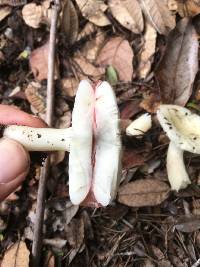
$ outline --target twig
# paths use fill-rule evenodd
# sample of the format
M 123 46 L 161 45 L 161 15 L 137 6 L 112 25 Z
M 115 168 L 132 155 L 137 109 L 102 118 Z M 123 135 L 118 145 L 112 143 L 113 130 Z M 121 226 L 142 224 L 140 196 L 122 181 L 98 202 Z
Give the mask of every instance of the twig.
M 191 266 L 194 267 L 198 267 L 200 264 L 200 259 L 199 259 Z
M 40 266 L 40 260 L 42 245 L 42 233 L 44 213 L 45 204 L 46 182 L 49 170 L 49 158 L 48 156 L 41 171 L 39 186 L 38 192 L 36 212 L 36 222 L 34 230 L 33 240 L 32 253 L 32 267 L 36 267 Z M 59 0 L 55 0 L 54 4 L 52 7 L 51 25 L 50 32 L 49 50 L 48 59 L 48 68 L 47 91 L 47 98 L 46 117 L 46 121 L 49 126 L 52 126 L 52 119 L 54 99 L 54 74 L 55 52 L 56 30 L 57 22 L 60 6 Z

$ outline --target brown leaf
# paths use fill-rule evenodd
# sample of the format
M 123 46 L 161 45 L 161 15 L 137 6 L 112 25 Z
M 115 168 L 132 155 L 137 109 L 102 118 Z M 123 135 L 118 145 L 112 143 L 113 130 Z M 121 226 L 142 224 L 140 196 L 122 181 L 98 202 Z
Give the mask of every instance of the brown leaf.
M 86 210 L 84 210 L 81 215 L 82 219 L 83 219 L 84 225 L 85 238 L 88 240 L 93 240 L 94 238 L 94 234 L 92 226 L 91 219 L 90 215 L 88 214 Z
M 145 160 L 144 156 L 139 153 L 138 150 L 130 149 L 126 149 L 125 151 L 124 149 L 122 160 L 122 165 L 123 169 L 127 169 L 132 168 L 138 166 L 140 166 L 144 164 Z
M 82 245 L 84 238 L 84 223 L 82 218 L 80 219 L 73 219 L 69 224 L 65 225 L 65 228 L 67 239 L 71 247 L 72 246 L 74 248 L 80 248 L 81 244 Z
M 168 34 L 169 30 L 173 29 L 175 26 L 175 18 L 169 10 L 167 6 L 166 1 L 162 0 L 163 1 L 157 0 L 139 0 L 143 9 L 144 12 L 149 21 L 152 25 L 160 34 L 164 34 L 164 35 Z
M 185 17 L 193 17 L 200 13 L 200 7 L 199 3 L 194 3 L 197 1 L 192 0 L 188 0 L 183 2 L 179 1 L 178 4 L 178 12 L 180 16 Z
M 167 0 L 167 3 L 169 10 L 174 12 L 175 14 L 177 12 L 178 6 L 177 0 Z
M 72 248 L 69 255 L 69 260 L 68 265 L 72 261 L 78 252 L 84 240 L 84 223 L 82 218 L 80 219 L 74 219 L 65 227 L 65 231 L 67 236 L 67 239 L 69 243 Z
M 152 93 L 150 94 L 146 94 L 145 93 L 144 98 L 140 104 L 140 108 L 141 107 L 145 110 L 150 113 L 156 113 L 157 110 L 159 105 L 160 105 L 160 96 L 158 94 Z
M 151 65 L 153 61 L 153 56 L 155 52 L 156 44 L 156 40 L 157 34 L 154 28 L 148 23 L 146 23 L 146 27 L 144 37 L 144 44 L 141 52 L 139 64 L 139 77 L 142 78 L 146 78 L 151 68 Z
M 112 14 L 117 21 L 123 26 L 129 30 L 137 34 L 141 33 L 143 31 L 144 25 L 143 18 L 140 6 L 137 0 L 109 0 L 108 4 Z
M 87 22 L 86 24 L 78 35 L 77 40 L 78 41 L 79 41 L 84 38 L 85 39 L 87 38 L 93 34 L 98 30 L 98 27 L 92 23 L 91 22 Z
M 134 97 L 136 92 L 138 88 L 137 87 L 133 87 L 121 93 L 117 98 L 117 103 L 120 104 L 121 104 L 128 101 Z
M 21 241 L 16 243 L 6 251 L 3 259 L 1 265 L 1 267 L 28 267 L 29 265 L 29 257 L 30 253 L 26 246 L 25 242 Z
M 5 7 L 0 7 L 0 21 L 1 21 L 5 18 L 12 12 L 12 8 L 8 6 L 3 6 Z
M 97 0 L 76 0 L 76 2 L 83 16 L 86 18 L 91 22 L 97 25 L 98 26 L 106 26 L 110 24 L 110 22 L 104 13 L 106 11 L 107 7 L 107 5 L 101 0 L 95 1 Z
M 170 189 L 168 185 L 165 183 L 158 180 L 152 179 L 143 179 L 135 181 L 134 181 L 120 187 L 119 189 L 118 196 L 118 200 L 119 202 L 128 206 L 135 207 L 151 206 L 158 205 L 162 202 L 168 197 Z
M 46 106 L 45 103 L 45 99 L 41 94 L 39 90 L 41 89 L 41 84 L 38 82 L 30 82 L 25 90 L 25 94 L 28 101 L 35 110 L 39 113 L 45 113 Z
M 47 42 L 47 43 L 40 47 L 32 51 L 30 58 L 30 66 L 34 76 L 38 81 L 43 81 L 41 80 L 47 79 L 48 65 L 48 60 L 49 46 L 49 42 Z M 55 65 L 55 79 L 59 76 L 58 73 L 58 63 L 56 60 Z
M 200 216 L 194 216 L 190 215 L 192 216 L 186 216 L 180 217 L 175 225 L 175 228 L 180 231 L 183 232 L 189 233 L 192 232 L 196 231 L 200 229 Z
M 194 215 L 200 215 L 200 199 L 193 199 L 192 204 L 193 207 L 192 212 Z
M 0 4 L 1 6 L 6 5 L 14 7 L 19 6 L 26 4 L 27 1 L 25 0 L 0 0 Z
M 142 110 L 139 105 L 140 100 L 136 99 L 131 101 L 130 101 L 125 104 L 122 108 L 120 112 L 120 118 L 123 119 L 129 119 L 131 118 Z
M 55 267 L 55 257 L 51 251 L 48 251 L 48 252 L 45 259 L 44 266 L 45 267 Z
M 109 40 L 101 50 L 99 55 L 97 59 L 97 63 L 104 66 L 112 65 L 116 70 L 118 74 L 121 81 L 123 81 L 127 82 L 132 80 L 133 72 L 133 67 L 132 63 L 133 59 L 134 56 L 133 51 L 128 41 L 120 37 L 114 37 Z
M 50 156 L 51 164 L 51 165 L 55 166 L 57 165 L 64 160 L 65 155 L 65 151 L 54 151 L 52 152 L 51 153 L 51 158 Z
M 192 88 L 195 77 L 198 70 L 198 41 L 196 33 L 194 28 L 190 21 L 186 18 L 180 21 L 175 29 L 170 33 L 165 53 L 162 59 L 156 72 L 156 76 L 159 83 L 161 94 L 162 101 L 165 103 L 174 103 L 178 105 L 185 105 L 189 98 L 192 92 Z
M 43 13 L 43 7 L 34 3 L 29 3 L 24 6 L 22 10 L 22 16 L 26 24 L 33 28 L 39 28 L 40 25 L 42 21 Z
M 63 9 L 61 25 L 61 29 L 65 34 L 66 39 L 68 43 L 72 44 L 76 41 L 78 33 L 78 29 L 79 25 L 78 16 L 76 10 L 72 1 L 70 0 L 66 0 Z
M 76 78 L 70 77 L 72 78 L 65 78 L 61 80 L 61 88 L 64 94 L 70 97 L 74 97 L 76 94 L 78 87 L 79 82 Z
M 97 80 L 101 79 L 105 72 L 105 69 L 101 67 L 96 67 L 88 61 L 85 57 L 81 56 L 75 56 L 74 59 L 75 63 L 76 62 L 80 69 L 80 73 L 79 71 L 78 76 L 82 79 L 87 78 L 88 76 L 93 78 L 93 79 Z
M 81 49 L 80 52 L 80 54 L 87 58 L 90 62 L 95 62 L 97 55 L 99 51 L 102 47 L 105 41 L 106 36 L 105 31 L 103 31 L 99 28 L 91 23 L 87 23 L 83 30 L 82 31 L 79 36 L 79 38 L 86 38 L 87 35 L 87 39 L 91 34 L 91 36 L 95 34 L 94 38 L 90 38 Z

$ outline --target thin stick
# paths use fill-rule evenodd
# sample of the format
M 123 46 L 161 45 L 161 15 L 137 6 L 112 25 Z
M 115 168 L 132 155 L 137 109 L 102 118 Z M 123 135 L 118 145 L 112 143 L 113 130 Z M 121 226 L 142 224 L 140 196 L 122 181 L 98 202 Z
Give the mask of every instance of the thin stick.
M 40 177 L 37 201 L 36 214 L 36 221 L 34 230 L 32 250 L 32 267 L 36 267 L 40 266 L 40 261 L 42 245 L 42 235 L 43 223 L 45 204 L 46 182 L 49 170 L 49 158 L 48 156 L 42 168 Z M 54 4 L 52 8 L 51 24 L 50 33 L 49 49 L 48 60 L 48 68 L 47 91 L 47 98 L 46 117 L 46 121 L 49 126 L 52 126 L 52 122 L 54 101 L 54 75 L 55 53 L 56 29 L 58 16 L 60 7 L 60 3 L 59 0 L 55 0 Z

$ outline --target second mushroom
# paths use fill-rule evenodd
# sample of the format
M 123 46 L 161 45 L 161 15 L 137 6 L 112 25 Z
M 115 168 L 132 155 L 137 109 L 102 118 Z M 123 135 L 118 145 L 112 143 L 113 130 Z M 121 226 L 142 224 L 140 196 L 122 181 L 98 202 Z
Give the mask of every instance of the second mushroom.
M 172 189 L 178 191 L 187 187 L 191 182 L 187 173 L 186 170 L 183 157 L 183 152 L 186 151 L 193 153 L 200 154 L 200 116 L 194 114 L 186 108 L 180 106 L 174 105 L 160 105 L 157 114 L 158 119 L 163 129 L 169 137 L 170 142 L 167 154 L 167 170 L 169 181 L 171 185 Z

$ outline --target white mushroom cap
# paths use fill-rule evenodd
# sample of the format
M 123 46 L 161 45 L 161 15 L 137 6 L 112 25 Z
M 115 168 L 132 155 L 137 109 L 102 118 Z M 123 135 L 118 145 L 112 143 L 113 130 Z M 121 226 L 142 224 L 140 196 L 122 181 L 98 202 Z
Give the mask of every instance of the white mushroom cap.
M 116 99 L 113 90 L 107 82 L 100 82 L 94 86 L 87 81 L 82 81 L 79 86 L 75 100 L 75 104 L 72 116 L 72 131 L 70 147 L 69 164 L 69 188 L 70 198 L 73 204 L 79 204 L 91 193 L 94 197 L 96 202 L 104 206 L 108 205 L 115 196 L 118 182 L 121 158 L 121 146 L 119 126 L 119 116 Z
M 89 192 L 91 186 L 92 178 L 92 166 L 91 157 L 92 153 L 93 131 L 93 123 L 94 101 L 94 93 L 93 89 L 91 85 L 86 79 L 80 82 L 77 92 L 73 111 L 72 116 L 72 131 L 70 147 L 69 162 L 69 190 L 70 198 L 73 204 L 80 204 L 86 197 Z
M 96 86 L 95 94 L 96 100 L 95 104 L 96 124 L 96 159 L 94 171 L 93 191 L 96 199 L 101 205 L 105 206 L 109 204 L 111 200 L 115 197 L 116 193 L 117 185 L 118 187 L 121 171 L 121 143 L 119 121 L 119 115 L 116 98 L 112 88 L 107 82 L 102 82 Z
M 187 187 L 191 182 L 185 168 L 185 166 L 183 158 L 183 150 L 179 148 L 172 142 L 171 141 L 168 148 L 167 157 L 167 169 L 168 177 L 171 187 L 172 190 L 174 190 L 178 191 Z
M 132 122 L 126 129 L 126 134 L 130 136 L 135 136 L 142 135 L 149 130 L 152 126 L 151 114 L 145 113 Z
M 157 117 L 163 129 L 166 133 L 170 139 L 178 147 L 184 150 L 194 153 L 200 154 L 200 116 L 191 113 L 191 111 L 183 107 L 175 105 L 160 105 L 160 106 L 157 112 Z

